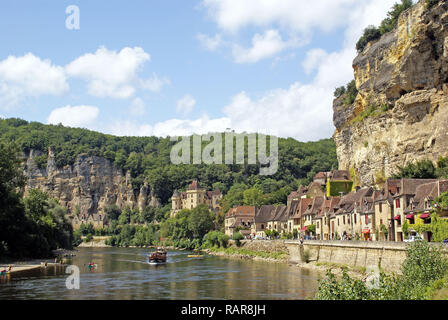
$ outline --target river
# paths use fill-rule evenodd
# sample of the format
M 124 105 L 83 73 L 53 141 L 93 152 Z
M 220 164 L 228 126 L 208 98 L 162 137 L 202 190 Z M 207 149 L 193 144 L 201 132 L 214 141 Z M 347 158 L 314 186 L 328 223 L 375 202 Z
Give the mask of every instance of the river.
M 77 300 L 106 299 L 148 299 L 155 300 L 162 299 L 197 300 L 202 299 L 291 300 L 312 298 L 317 288 L 318 273 L 301 269 L 295 266 L 290 266 L 285 263 L 275 263 L 259 261 L 232 259 L 207 255 L 202 258 L 187 258 L 191 252 L 183 251 L 169 251 L 166 265 L 149 265 L 146 258 L 152 249 L 128 248 L 80 248 L 75 257 L 71 258 L 68 263 L 80 267 L 80 290 L 67 290 L 66 285 L 67 275 L 63 266 L 52 266 L 10 275 L 8 280 L 0 281 L 0 300 L 11 299 Z M 88 264 L 91 260 L 99 266 L 89 272 Z

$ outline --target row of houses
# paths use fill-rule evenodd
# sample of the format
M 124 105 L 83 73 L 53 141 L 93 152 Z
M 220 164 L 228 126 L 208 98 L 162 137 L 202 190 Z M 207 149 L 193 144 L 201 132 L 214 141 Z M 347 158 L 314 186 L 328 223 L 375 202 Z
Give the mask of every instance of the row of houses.
M 266 230 L 275 230 L 279 233 L 293 233 L 303 236 L 312 236 L 319 240 L 331 240 L 345 238 L 379 241 L 404 241 L 406 234 L 413 235 L 417 233 L 416 224 L 428 224 L 432 221 L 430 215 L 435 207 L 435 199 L 448 190 L 448 180 L 426 179 L 389 179 L 379 191 L 371 187 L 359 188 L 344 194 L 339 183 L 337 190 L 340 196 L 331 196 L 336 192 L 328 189 L 331 184 L 331 177 L 338 176 L 335 181 L 342 182 L 346 180 L 348 172 L 319 173 L 308 187 L 301 186 L 298 190 L 290 194 L 286 206 L 262 206 L 258 208 L 254 206 L 236 207 L 229 210 L 225 220 L 225 232 L 230 236 L 237 230 L 247 236 L 266 236 Z M 421 235 L 427 240 L 431 241 L 431 232 L 425 232 Z M 442 212 L 441 217 L 448 217 L 448 212 Z M 408 231 L 402 228 L 407 221 Z

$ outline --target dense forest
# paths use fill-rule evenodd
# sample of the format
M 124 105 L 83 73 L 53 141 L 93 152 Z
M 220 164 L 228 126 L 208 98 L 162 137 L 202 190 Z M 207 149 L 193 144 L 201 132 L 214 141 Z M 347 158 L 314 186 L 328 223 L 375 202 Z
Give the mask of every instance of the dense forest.
M 208 189 L 218 188 L 225 194 L 234 186 L 244 191 L 251 188 L 256 188 L 254 197 L 261 192 L 264 197 L 263 203 L 278 203 L 286 201 L 286 195 L 301 184 L 308 184 L 317 172 L 330 170 L 338 167 L 335 144 L 331 138 L 315 142 L 302 143 L 290 138 L 286 139 L 280 138 L 278 142 L 279 148 L 279 167 L 277 173 L 272 176 L 259 176 L 260 164 L 250 165 L 227 165 L 223 164 L 177 165 L 172 164 L 170 160 L 171 149 L 176 143 L 169 138 L 147 137 L 119 137 L 83 129 L 65 127 L 61 125 L 46 125 L 36 122 L 29 122 L 15 118 L 0 120 L 0 141 L 15 142 L 23 152 L 28 153 L 31 149 L 43 151 L 44 155 L 36 158 L 37 165 L 43 168 L 47 162 L 47 151 L 50 147 L 55 154 L 56 166 L 61 167 L 73 164 L 77 156 L 82 153 L 103 157 L 113 161 L 118 168 L 131 172 L 133 187 L 137 191 L 146 178 L 163 205 L 167 204 L 174 190 L 184 190 L 193 179 L 199 179 L 202 186 Z M 223 146 L 226 139 L 223 133 Z M 209 142 L 202 143 L 204 148 Z
M 20 152 L 14 144 L 0 142 L 0 259 L 9 258 L 20 258 L 49 257 L 56 248 L 72 248 L 73 239 L 73 232 L 71 223 L 67 217 L 67 211 L 58 204 L 56 200 L 52 199 L 45 193 L 36 189 L 31 190 L 25 199 L 21 191 L 26 181 L 21 167 Z

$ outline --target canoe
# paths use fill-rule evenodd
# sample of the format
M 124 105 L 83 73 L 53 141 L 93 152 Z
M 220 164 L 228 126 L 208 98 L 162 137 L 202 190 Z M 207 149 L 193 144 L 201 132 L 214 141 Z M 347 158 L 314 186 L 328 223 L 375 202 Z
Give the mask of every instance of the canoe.
M 203 255 L 188 255 L 188 258 L 199 258 L 203 257 Z

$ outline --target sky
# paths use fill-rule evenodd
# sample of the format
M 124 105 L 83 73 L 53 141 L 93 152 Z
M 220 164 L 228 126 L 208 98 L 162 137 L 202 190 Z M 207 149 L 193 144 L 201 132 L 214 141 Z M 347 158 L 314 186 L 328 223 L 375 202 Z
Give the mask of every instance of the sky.
M 134 0 L 130 1 L 114 0 L 43 0 L 33 1 L 16 0 L 0 2 L 0 118 L 17 117 L 30 121 L 84 128 L 121 136 L 175 136 L 232 130 L 239 132 L 257 132 L 305 141 L 313 141 L 331 137 L 334 131 L 332 105 L 334 89 L 353 80 L 352 62 L 356 55 L 355 44 L 365 27 L 372 24 L 378 25 L 396 0 Z

